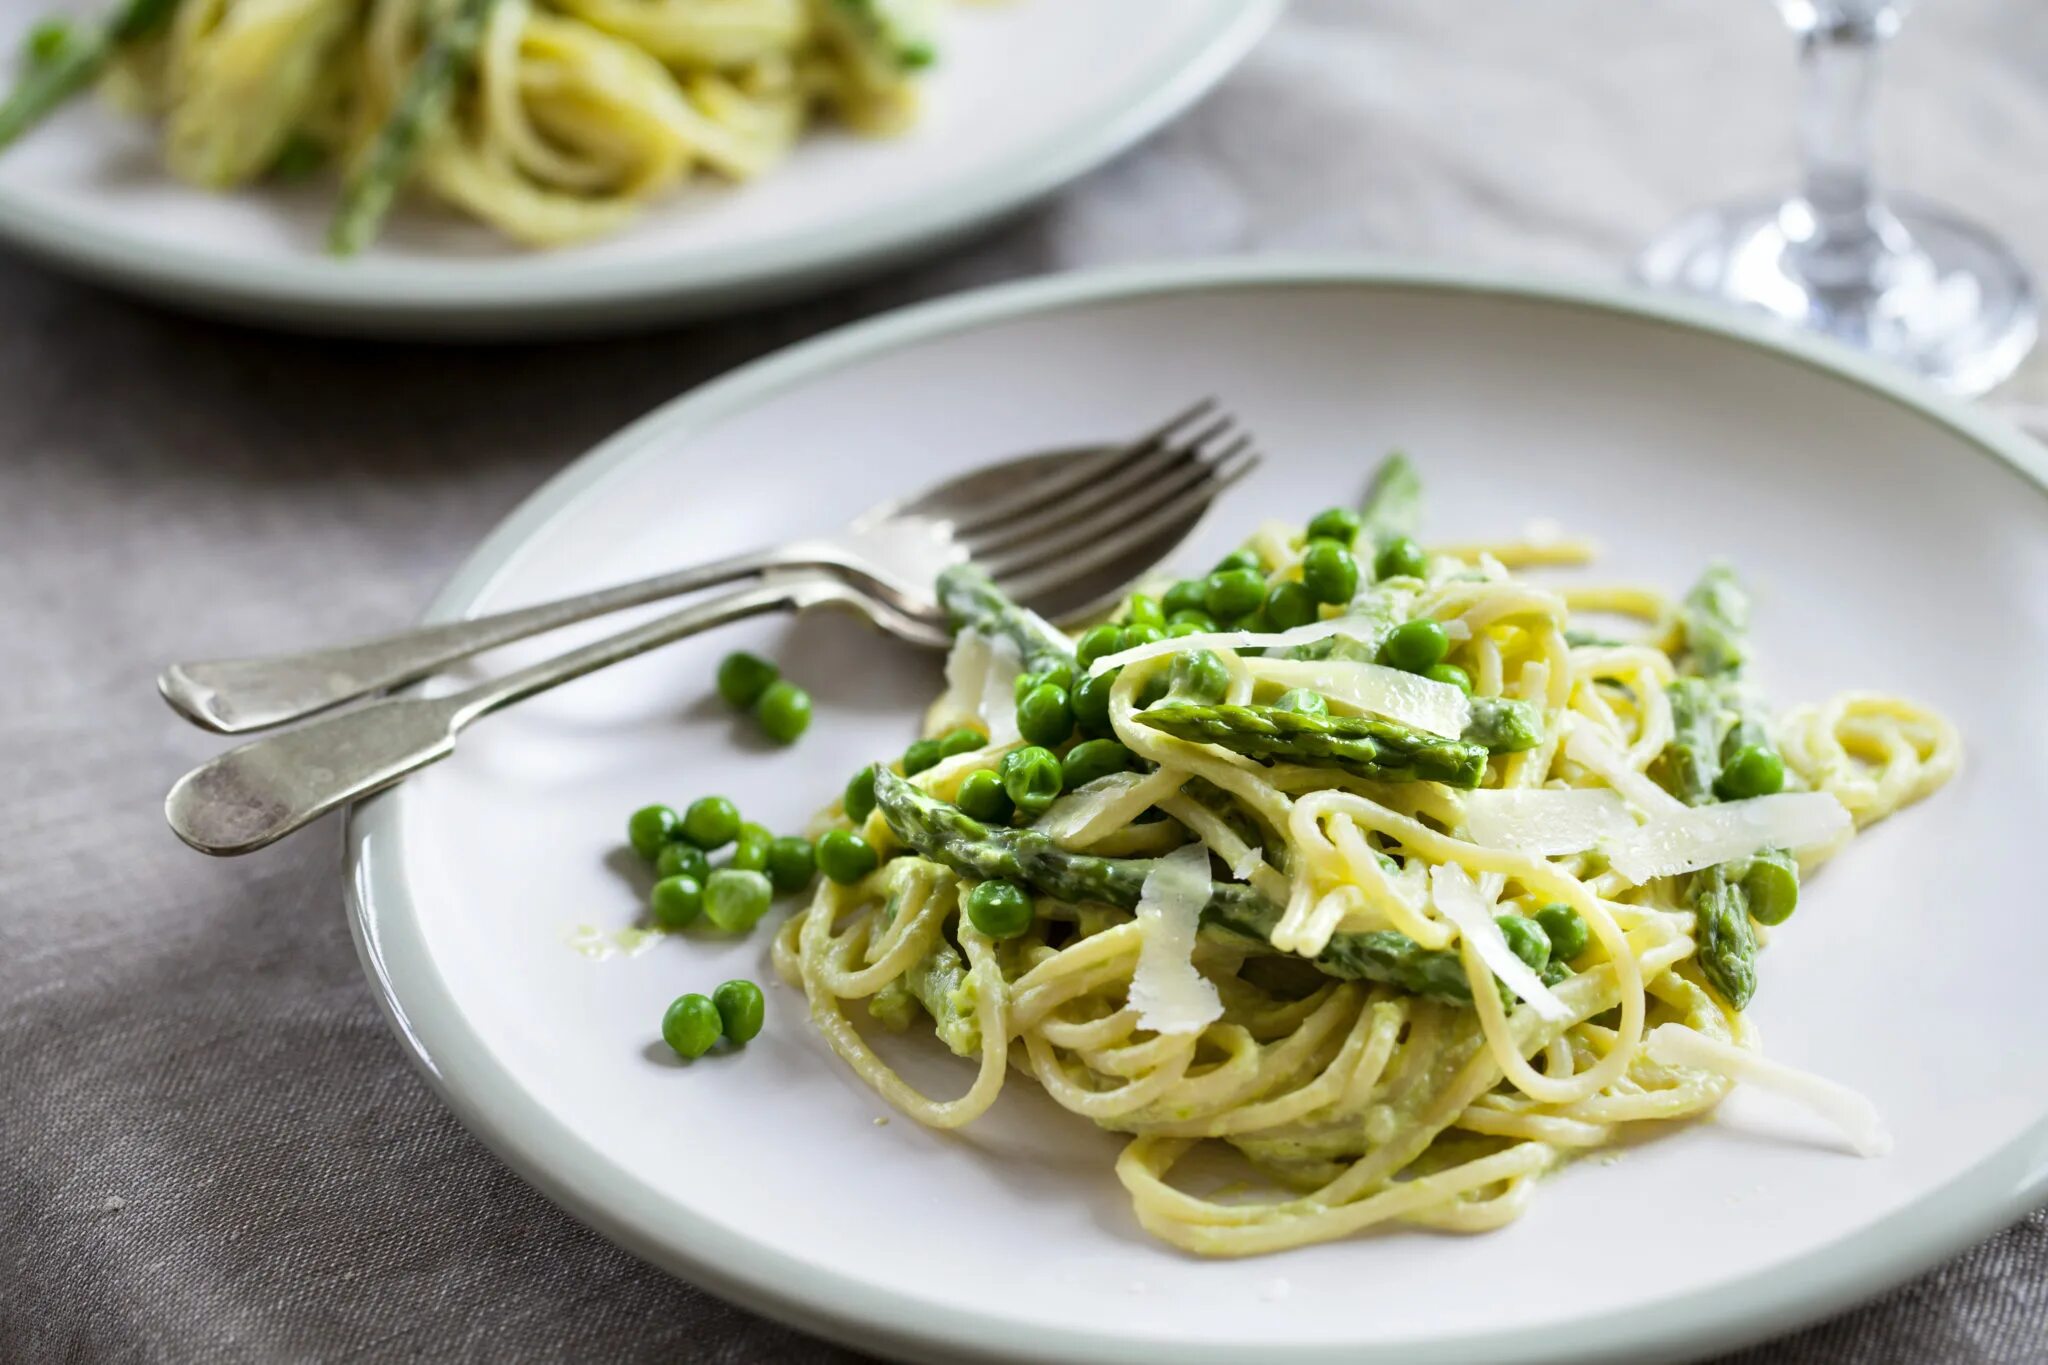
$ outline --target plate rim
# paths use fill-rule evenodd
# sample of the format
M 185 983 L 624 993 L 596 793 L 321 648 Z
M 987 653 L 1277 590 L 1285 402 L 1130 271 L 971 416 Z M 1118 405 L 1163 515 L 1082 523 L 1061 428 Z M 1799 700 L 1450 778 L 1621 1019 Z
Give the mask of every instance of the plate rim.
M 654 1265 L 771 1318 L 863 1348 L 927 1359 L 1127 1361 L 1154 1359 L 1161 1343 L 1073 1328 L 1037 1329 L 1021 1344 L 1010 1320 L 874 1288 L 722 1228 L 602 1161 L 509 1077 L 465 1020 L 425 948 L 403 877 L 402 787 L 354 806 L 344 827 L 349 925 L 374 996 L 412 1061 L 461 1122 L 512 1169 L 574 1218 Z M 1324 255 L 1130 265 L 994 286 L 896 310 L 789 346 L 678 396 L 605 439 L 547 481 L 486 535 L 428 607 L 425 621 L 454 619 L 515 561 L 543 524 L 657 442 L 665 445 L 845 364 L 937 335 L 1105 302 L 1244 287 L 1363 287 L 1505 298 L 1577 307 L 1700 333 L 1788 360 L 1864 390 L 1944 427 L 2048 496 L 2048 451 L 2007 422 L 1839 345 L 1695 301 L 1529 273 Z M 1536 1336 L 1504 1330 L 1424 1341 L 1256 1347 L 1262 1357 L 1301 1365 L 1446 1362 L 1479 1356 L 1506 1364 L 1598 1359 L 1663 1360 L 1745 1345 L 1835 1314 L 1900 1283 L 2048 1203 L 2048 1111 L 1998 1150 L 1864 1230 L 1733 1282 L 1566 1323 Z M 1215 1341 L 1172 1348 L 1189 1365 L 1241 1361 L 1253 1342 Z
M 931 244 L 954 240 L 1044 197 L 1061 186 L 1109 162 L 1183 113 L 1240 63 L 1283 11 L 1287 0 L 1209 0 L 1211 15 L 1158 63 L 1169 77 L 1121 102 L 1113 115 L 1033 142 L 1005 161 L 978 169 L 940 193 L 817 228 L 675 256 L 579 263 L 556 254 L 549 270 L 531 268 L 546 252 L 491 258 L 337 262 L 313 252 L 282 262 L 250 262 L 186 245 L 162 246 L 68 212 L 19 187 L 0 184 L 0 243 L 74 275 L 150 298 L 178 302 L 244 317 L 396 329 L 412 333 L 535 330 L 600 321 L 704 316 L 745 302 L 794 296 L 884 266 Z

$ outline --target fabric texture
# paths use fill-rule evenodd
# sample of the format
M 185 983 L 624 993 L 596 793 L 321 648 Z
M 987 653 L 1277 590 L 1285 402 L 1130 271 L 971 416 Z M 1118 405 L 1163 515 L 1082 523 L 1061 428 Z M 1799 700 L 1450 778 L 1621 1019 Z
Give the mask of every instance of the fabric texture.
M 1768 6 L 1695 0 L 1626 6 L 1592 0 L 1300 0 L 1267 42 L 1201 107 L 1130 155 L 977 242 L 870 285 L 766 313 L 628 339 L 513 348 L 412 348 L 287 338 L 158 312 L 0 259 L 0 677 L 0 1360 L 848 1360 L 848 1353 L 729 1306 L 618 1251 L 547 1204 L 465 1133 L 410 1069 L 375 1011 L 340 914 L 341 870 L 332 824 L 247 859 L 213 863 L 183 849 L 163 825 L 162 791 L 218 744 L 176 722 L 150 691 L 163 661 L 335 640 L 407 622 L 482 532 L 564 462 L 645 409 L 723 370 L 840 322 L 979 283 L 1115 261 L 1274 250 L 1357 250 L 1522 265 L 1611 279 L 1649 235 L 1692 204 L 1783 183 L 1790 173 L 1791 43 Z M 2048 268 L 2048 35 L 2032 3 L 1946 0 L 1912 15 L 1882 89 L 1886 164 L 1894 179 L 1970 211 Z M 1932 1273 L 1846 1316 L 1730 1358 L 1748 1364 L 2048 1361 L 2048 1214 L 2037 1214 Z M 2012 391 L 2048 399 L 2048 363 L 2037 359 Z

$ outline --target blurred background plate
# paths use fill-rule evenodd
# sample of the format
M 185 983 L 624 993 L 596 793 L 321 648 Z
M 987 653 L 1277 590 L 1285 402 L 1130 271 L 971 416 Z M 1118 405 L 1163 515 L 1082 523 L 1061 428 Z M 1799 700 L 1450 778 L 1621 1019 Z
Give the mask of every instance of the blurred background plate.
M 1213 391 L 1257 432 L 1268 461 L 1200 527 L 1180 567 L 1209 563 L 1263 516 L 1298 517 L 1354 496 L 1376 459 L 1398 444 L 1422 467 L 1434 539 L 1507 538 L 1542 517 L 1605 543 L 1592 579 L 1678 586 L 1724 555 L 1756 586 L 1760 683 L 1780 706 L 1865 686 L 1937 704 L 1961 726 L 1968 756 L 1960 777 L 1931 800 L 1876 827 L 1816 879 L 1795 921 L 1774 936 L 1753 1017 L 1772 1057 L 1860 1088 L 1898 1137 L 1888 1159 L 1852 1159 L 1810 1124 L 1742 1091 L 1714 1118 L 1559 1172 L 1510 1228 L 1470 1238 L 1401 1230 L 1249 1261 L 1196 1261 L 1143 1235 L 1110 1168 L 1119 1144 L 1014 1076 L 994 1111 L 952 1136 L 897 1118 L 834 1058 L 768 964 L 769 925 L 739 941 L 689 934 L 599 962 L 567 945 L 580 923 L 599 939 L 637 920 L 645 887 L 621 839 L 630 809 L 720 792 L 773 829 L 799 829 L 861 764 L 901 749 L 939 683 L 940 661 L 835 616 L 753 623 L 634 660 L 479 725 L 456 758 L 355 809 L 348 831 L 352 922 L 376 992 L 409 1051 L 464 1123 L 544 1193 L 619 1244 L 739 1302 L 870 1349 L 925 1358 L 1417 1363 L 1657 1360 L 1741 1344 L 1838 1311 L 2016 1219 L 2048 1195 L 2048 1052 L 2006 1043 L 2048 1036 L 2048 918 L 2037 913 L 2040 773 L 2048 770 L 2048 729 L 2033 721 L 2048 663 L 2048 456 L 2008 427 L 1842 350 L 1682 302 L 1447 270 L 1242 261 L 1075 276 L 964 295 L 837 332 L 746 368 L 659 409 L 570 467 L 490 535 L 435 603 L 437 618 L 503 608 L 826 525 L 845 511 L 1008 453 L 1110 437 Z M 814 691 L 818 720 L 798 746 L 769 750 L 712 693 L 716 659 L 736 646 L 762 650 Z M 767 987 L 768 1028 L 742 1051 L 679 1067 L 657 1036 L 667 1001 L 740 975 Z M 911 1035 L 904 1069 L 932 1093 L 958 1093 L 970 1068 Z
M 868 139 L 826 129 L 804 138 L 787 164 L 747 186 L 695 182 L 617 235 L 573 248 L 539 252 L 513 246 L 479 224 L 414 204 L 395 215 L 379 242 L 356 261 L 332 261 L 320 246 L 336 190 L 331 182 L 215 195 L 178 183 L 163 170 L 152 125 L 120 116 L 95 98 L 76 101 L 0 158 L 0 239 L 67 269 L 153 299 L 248 320 L 343 333 L 432 336 L 549 335 L 709 314 L 816 290 L 961 236 L 1093 169 L 1179 113 L 1226 73 L 1268 27 L 1282 0 L 1017 0 L 954 7 L 920 122 L 900 138 Z M 0 52 L 11 52 L 45 7 L 41 0 L 0 0 Z

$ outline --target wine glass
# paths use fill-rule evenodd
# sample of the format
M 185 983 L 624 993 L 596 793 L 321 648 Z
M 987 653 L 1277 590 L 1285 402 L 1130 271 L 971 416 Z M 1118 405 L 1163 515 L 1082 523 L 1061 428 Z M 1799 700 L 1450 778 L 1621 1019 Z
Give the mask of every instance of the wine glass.
M 1643 253 L 1636 269 L 1643 280 L 1754 307 L 1885 357 L 1957 393 L 1980 394 L 2008 377 L 2036 342 L 2038 303 L 2027 273 L 2005 245 L 1981 228 L 1921 200 L 1876 194 L 1871 167 L 1871 103 L 1879 54 L 1899 26 L 1910 0 L 1777 0 L 1799 40 L 1804 88 L 1797 122 L 1803 181 L 1795 195 L 1705 209 L 1677 224 Z

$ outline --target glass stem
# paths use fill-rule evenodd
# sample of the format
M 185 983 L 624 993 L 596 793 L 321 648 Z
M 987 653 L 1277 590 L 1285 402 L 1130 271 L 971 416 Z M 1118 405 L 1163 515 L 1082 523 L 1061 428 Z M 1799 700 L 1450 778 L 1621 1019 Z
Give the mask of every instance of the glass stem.
M 1896 23 L 1896 12 L 1880 6 L 1875 14 L 1854 12 L 1865 7 L 1820 5 L 1812 22 L 1801 29 L 1802 95 L 1798 123 L 1803 174 L 1802 197 L 1812 217 L 1812 229 L 1797 246 L 1801 273 L 1818 288 L 1869 288 L 1878 259 L 1890 248 L 1883 233 L 1872 168 L 1872 108 L 1879 52 Z

